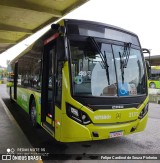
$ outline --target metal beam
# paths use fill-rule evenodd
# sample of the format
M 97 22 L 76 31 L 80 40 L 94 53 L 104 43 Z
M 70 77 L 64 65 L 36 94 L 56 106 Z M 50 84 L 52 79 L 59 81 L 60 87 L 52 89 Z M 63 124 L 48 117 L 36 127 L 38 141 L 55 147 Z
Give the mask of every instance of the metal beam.
M 48 8 L 43 6 L 37 5 L 26 1 L 18 0 L 0 0 L 0 5 L 4 6 L 13 7 L 16 9 L 16 8 L 30 10 L 40 12 L 51 14 L 55 16 L 56 17 L 62 17 L 62 13 L 58 10 L 52 8 Z
M 4 24 L 0 24 L 0 31 L 6 31 L 15 32 L 19 32 L 28 34 L 32 34 L 34 33 L 30 30 L 23 28 L 22 28 L 15 26 L 8 25 Z
M 0 53 L 4 52 L 6 49 L 7 48 L 0 48 Z
M 39 26 L 37 27 L 39 28 L 36 28 L 32 31 L 35 32 L 50 24 L 57 20 L 57 18 L 53 17 L 55 18 L 52 18 L 47 21 L 43 23 Z
M 73 10 L 74 10 L 85 3 L 86 1 L 90 1 L 88 0 L 78 0 L 77 2 L 72 5 L 62 12 L 63 15 L 65 15 L 72 11 Z
M 4 39 L 0 38 L 0 44 L 16 44 L 16 41 L 12 40 Z

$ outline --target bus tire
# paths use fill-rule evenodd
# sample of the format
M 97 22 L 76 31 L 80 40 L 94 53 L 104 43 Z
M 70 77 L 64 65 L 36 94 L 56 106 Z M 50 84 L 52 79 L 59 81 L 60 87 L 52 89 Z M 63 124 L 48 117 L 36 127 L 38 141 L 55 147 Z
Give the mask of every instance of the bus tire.
M 30 108 L 30 116 L 31 124 L 33 127 L 37 127 L 36 114 L 36 104 L 34 99 L 35 98 L 31 99 Z
M 156 87 L 155 83 L 151 82 L 149 85 L 150 88 L 156 88 Z

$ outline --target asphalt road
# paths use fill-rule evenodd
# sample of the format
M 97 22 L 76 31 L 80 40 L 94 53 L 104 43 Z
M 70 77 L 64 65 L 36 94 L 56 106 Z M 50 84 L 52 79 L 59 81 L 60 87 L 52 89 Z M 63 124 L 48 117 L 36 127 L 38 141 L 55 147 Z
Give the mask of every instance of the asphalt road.
M 105 140 L 99 141 L 86 142 L 74 143 L 59 143 L 54 140 L 47 132 L 40 128 L 35 130 L 31 126 L 28 115 L 21 109 L 19 107 L 16 103 L 12 103 L 10 102 L 8 94 L 6 93 L 6 89 L 5 85 L 0 85 L 0 95 L 6 105 L 15 119 L 25 135 L 30 143 L 34 148 L 45 148 L 46 152 L 51 153 L 74 154 L 80 154 L 84 155 L 89 154 L 160 154 L 160 105 L 158 104 L 150 103 L 149 106 L 149 117 L 146 129 L 143 132 L 130 135 L 122 137 Z M 79 162 L 83 162 L 80 157 L 79 159 L 78 157 Z M 87 162 L 94 162 L 91 160 Z M 158 161 L 151 161 L 154 162 L 160 162 Z M 152 162 L 150 161 L 144 161 L 147 162 Z M 101 162 L 100 160 L 96 162 Z M 124 162 L 128 162 L 127 160 Z M 134 162 L 133 160 L 130 162 Z M 125 161 L 121 161 L 119 162 L 123 162 Z

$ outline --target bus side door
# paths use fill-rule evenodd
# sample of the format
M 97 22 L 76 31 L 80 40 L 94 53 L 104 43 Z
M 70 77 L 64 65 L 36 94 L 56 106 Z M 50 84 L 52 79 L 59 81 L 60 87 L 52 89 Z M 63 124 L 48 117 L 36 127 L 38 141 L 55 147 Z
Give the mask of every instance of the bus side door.
M 43 58 L 42 63 L 42 89 L 41 98 L 42 102 L 41 107 L 41 121 L 47 123 L 47 125 L 52 125 L 49 127 L 53 126 L 53 124 L 55 113 L 55 77 L 56 58 L 55 49 L 55 42 L 52 42 L 52 44 L 49 44 L 45 45 L 44 50 Z

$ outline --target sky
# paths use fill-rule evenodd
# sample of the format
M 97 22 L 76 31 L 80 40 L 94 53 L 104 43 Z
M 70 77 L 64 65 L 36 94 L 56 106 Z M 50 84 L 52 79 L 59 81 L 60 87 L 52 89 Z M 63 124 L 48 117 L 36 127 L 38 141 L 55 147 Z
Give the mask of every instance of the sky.
M 159 19 L 160 13 L 159 4 L 159 0 L 91 0 L 85 4 L 72 12 L 64 17 L 67 18 L 78 19 L 96 21 L 104 23 L 109 24 L 123 28 L 133 32 L 137 34 L 140 40 L 140 41 L 142 48 L 147 48 L 151 50 L 151 55 L 160 55 L 160 44 L 159 40 L 160 34 L 160 26 Z M 17 56 L 20 52 L 36 39 L 43 33 L 50 28 L 48 26 L 34 35 L 24 41 L 9 49 L 5 52 L 1 54 L 0 55 L 0 65 L 2 66 L 6 66 L 6 60 L 11 60 Z

